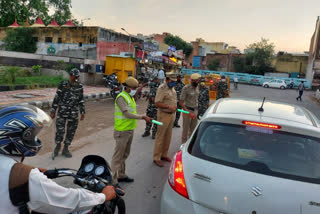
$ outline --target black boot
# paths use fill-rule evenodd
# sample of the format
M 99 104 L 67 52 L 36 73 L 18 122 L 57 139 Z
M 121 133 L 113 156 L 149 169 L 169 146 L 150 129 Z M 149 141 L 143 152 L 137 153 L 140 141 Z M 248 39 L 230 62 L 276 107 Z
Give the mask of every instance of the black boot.
M 143 132 L 145 133 L 141 136 L 144 137 L 150 136 L 150 132 Z
M 54 151 L 53 156 L 56 157 L 58 156 L 61 148 L 61 143 L 57 143 L 55 148 Z
M 155 139 L 156 138 L 156 134 L 152 134 L 152 139 Z
M 72 155 L 68 148 L 70 146 L 66 144 L 65 144 L 63 149 L 62 154 L 63 155 L 68 158 L 71 158 L 72 156 Z

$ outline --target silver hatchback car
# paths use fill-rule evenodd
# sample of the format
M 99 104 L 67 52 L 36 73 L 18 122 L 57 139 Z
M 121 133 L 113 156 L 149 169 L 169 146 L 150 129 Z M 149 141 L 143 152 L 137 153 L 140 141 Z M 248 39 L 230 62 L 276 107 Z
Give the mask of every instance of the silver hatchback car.
M 214 103 L 207 111 L 189 140 L 175 156 L 170 169 L 168 181 L 165 185 L 161 201 L 161 214 L 278 214 L 320 214 L 320 123 L 316 116 L 306 109 L 300 106 L 266 100 L 261 108 L 263 100 L 229 98 L 220 100 Z

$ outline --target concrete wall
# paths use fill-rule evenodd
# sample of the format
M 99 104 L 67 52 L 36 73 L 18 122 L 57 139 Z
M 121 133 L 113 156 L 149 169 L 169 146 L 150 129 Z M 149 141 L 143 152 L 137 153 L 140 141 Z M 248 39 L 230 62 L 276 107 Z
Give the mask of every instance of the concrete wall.
M 297 56 L 289 54 L 285 54 L 285 55 L 278 56 L 273 60 L 272 64 L 275 68 L 277 72 L 289 72 L 287 73 L 293 72 L 297 72 L 302 74 L 306 74 L 308 62 L 308 56 Z

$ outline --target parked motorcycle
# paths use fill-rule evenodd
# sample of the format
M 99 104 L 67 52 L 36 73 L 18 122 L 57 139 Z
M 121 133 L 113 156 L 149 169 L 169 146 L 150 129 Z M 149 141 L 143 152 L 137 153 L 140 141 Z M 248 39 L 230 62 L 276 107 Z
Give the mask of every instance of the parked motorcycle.
M 67 168 L 48 170 L 44 173 L 48 178 L 52 179 L 69 176 L 74 178 L 74 183 L 85 189 L 98 193 L 102 192 L 103 188 L 108 185 L 112 185 L 112 176 L 109 164 L 105 159 L 99 156 L 94 155 L 90 155 L 83 158 L 80 168 L 77 170 Z M 92 214 L 125 214 L 126 212 L 125 203 L 121 196 L 124 196 L 125 192 L 119 188 L 115 188 L 116 192 L 116 198 L 103 204 L 95 206 L 89 213 Z
M 292 89 L 294 88 L 294 84 L 295 83 L 291 82 L 287 85 L 287 88 Z

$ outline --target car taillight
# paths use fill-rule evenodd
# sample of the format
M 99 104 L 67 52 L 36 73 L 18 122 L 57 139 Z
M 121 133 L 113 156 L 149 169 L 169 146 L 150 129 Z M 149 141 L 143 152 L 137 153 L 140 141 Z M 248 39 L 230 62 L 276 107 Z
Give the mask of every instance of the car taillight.
M 281 129 L 281 126 L 273 124 L 263 123 L 251 121 L 242 121 L 242 123 L 246 125 L 260 127 L 274 129 Z
M 183 167 L 182 158 L 182 151 L 178 151 L 173 160 L 170 168 L 168 181 L 171 187 L 179 194 L 188 199 L 190 199 L 189 198 L 184 177 Z

